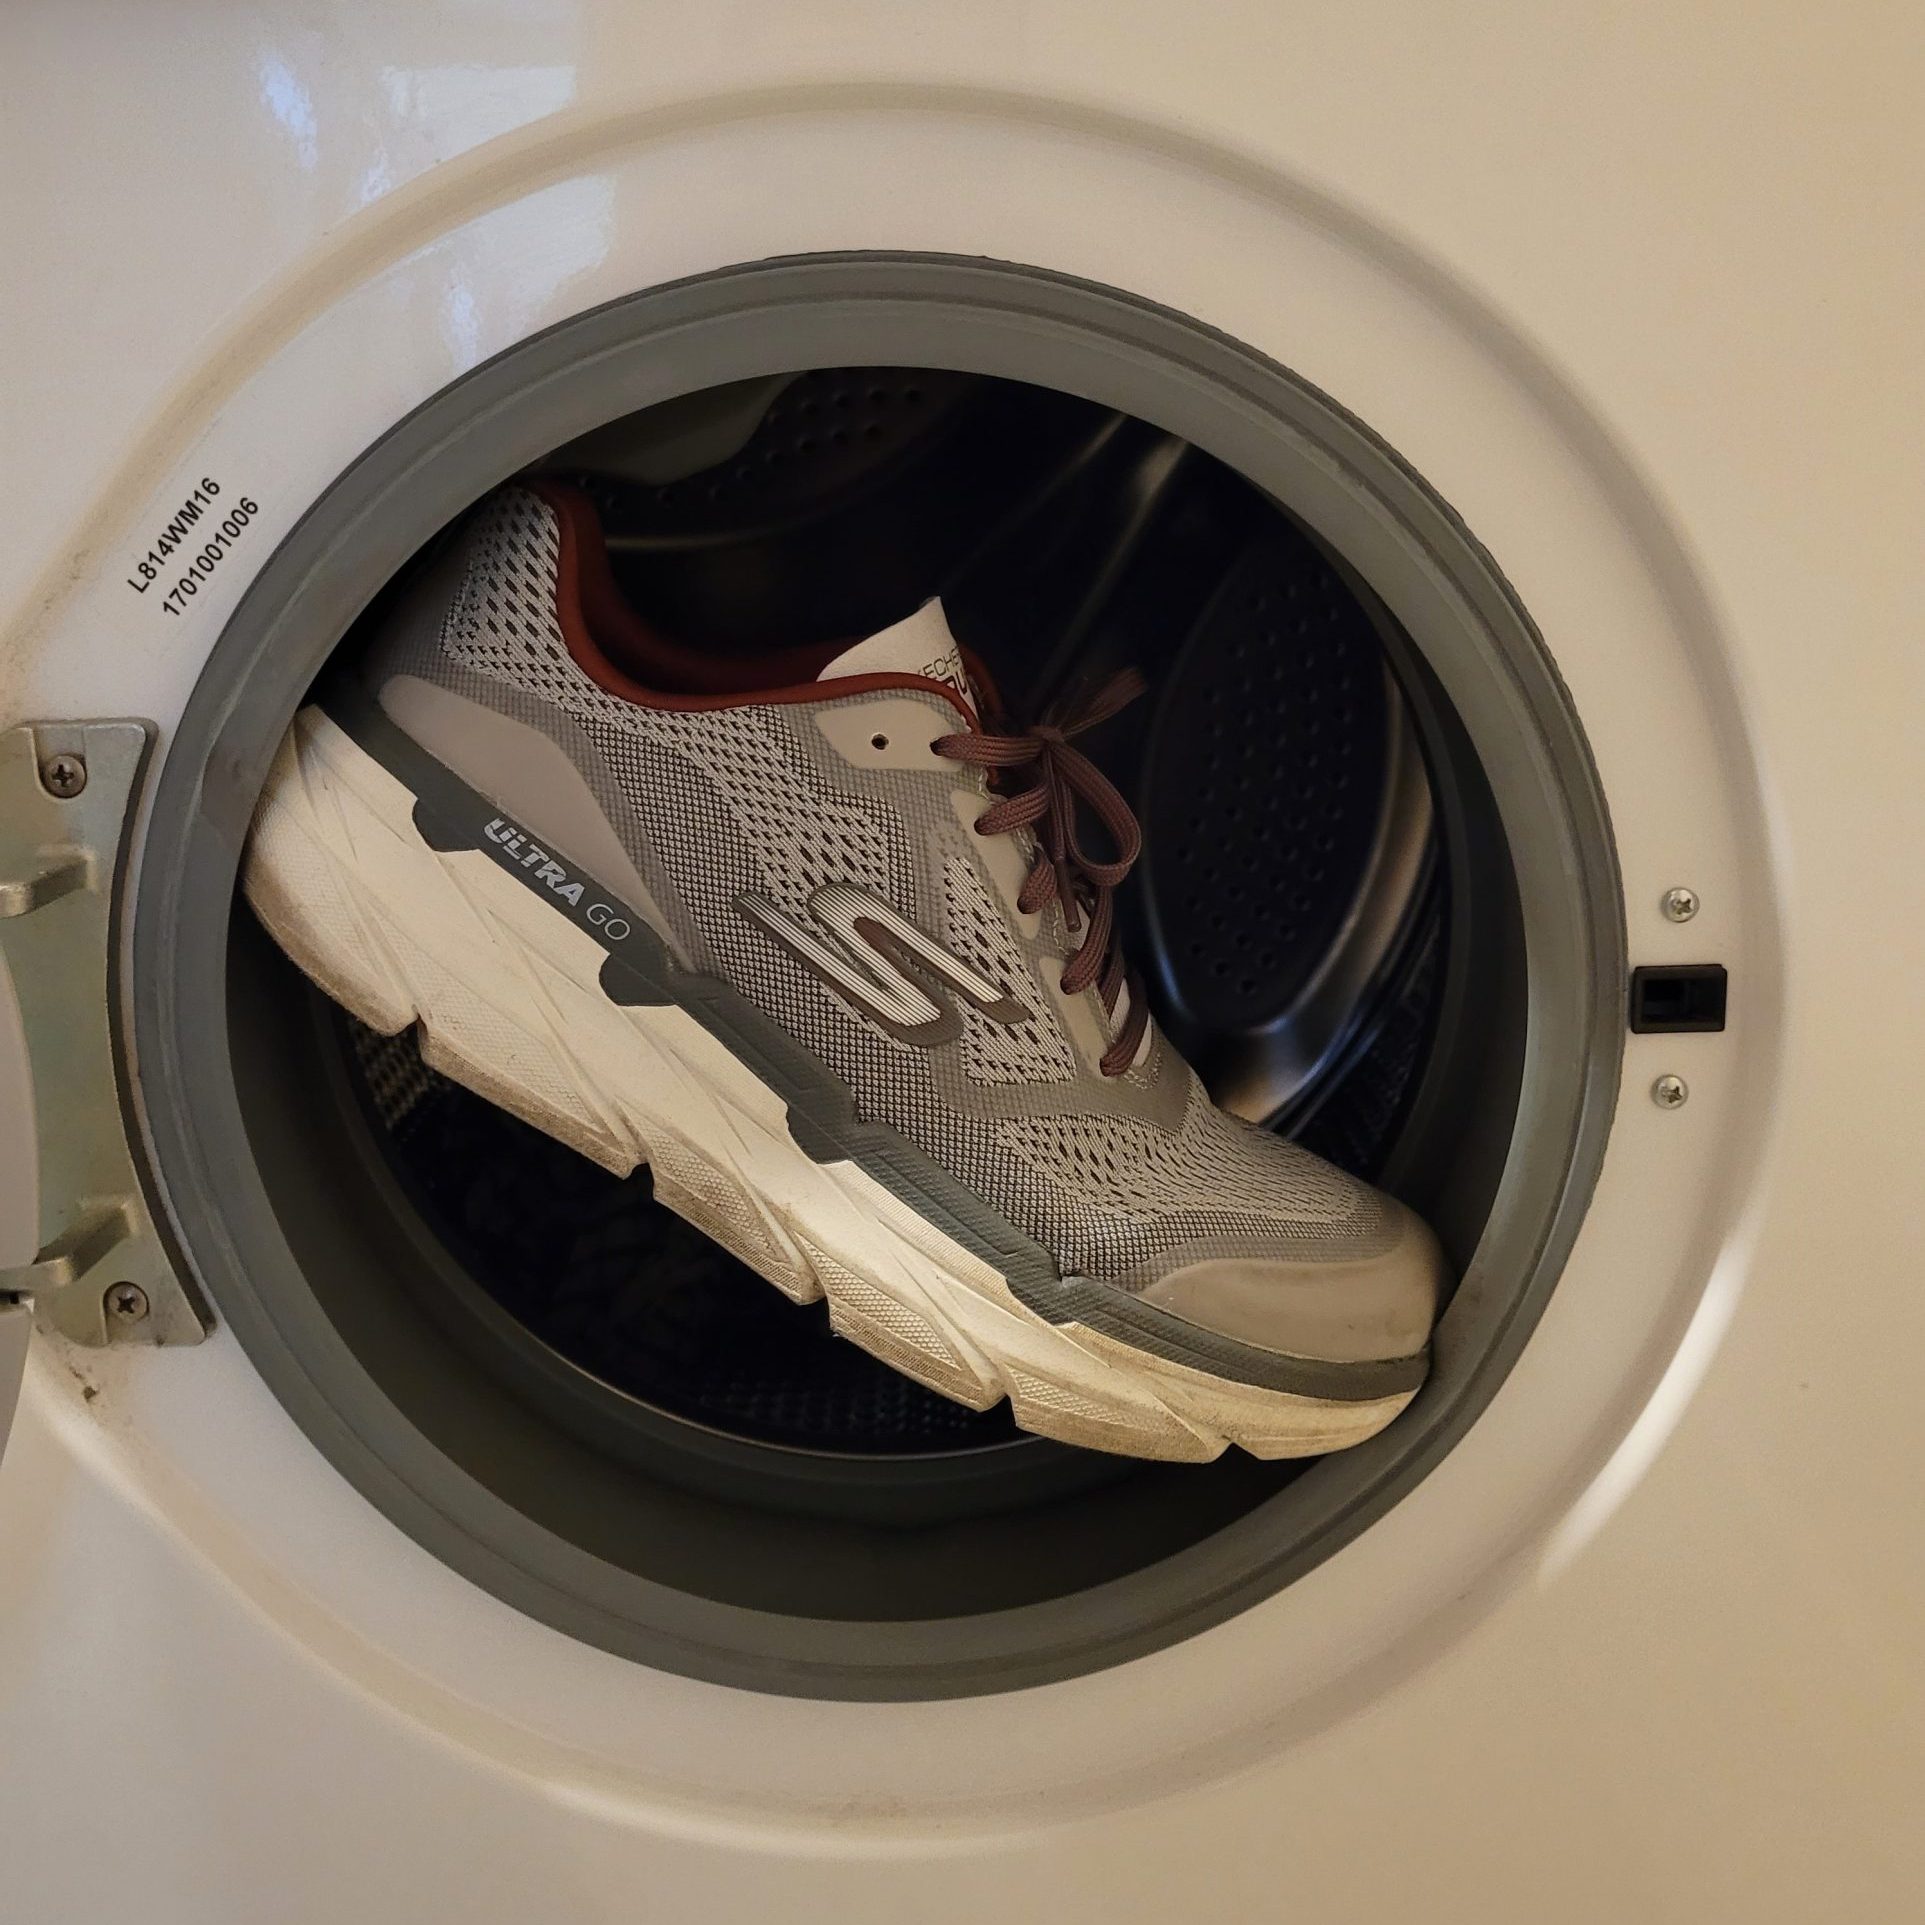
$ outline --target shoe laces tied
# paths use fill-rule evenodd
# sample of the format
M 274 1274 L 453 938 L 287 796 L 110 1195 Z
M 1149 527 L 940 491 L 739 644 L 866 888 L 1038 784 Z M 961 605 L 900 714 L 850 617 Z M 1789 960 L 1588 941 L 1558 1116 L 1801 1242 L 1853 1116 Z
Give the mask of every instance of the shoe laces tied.
M 1064 968 L 1059 986 L 1070 996 L 1096 986 L 1110 1014 L 1127 985 L 1128 1013 L 1098 1065 L 1106 1076 L 1122 1075 L 1132 1065 L 1147 1025 L 1148 1011 L 1140 979 L 1127 963 L 1116 940 L 1113 896 L 1142 849 L 1140 828 L 1128 804 L 1108 778 L 1071 740 L 1108 720 L 1145 691 L 1141 673 L 1128 667 L 1110 676 L 1086 700 L 1054 704 L 1037 723 L 1022 729 L 997 716 L 982 729 L 945 736 L 931 744 L 937 754 L 984 771 L 1000 796 L 975 822 L 977 833 L 988 836 L 1033 830 L 1037 854 L 1016 901 L 1026 915 L 1059 903 L 1068 934 L 1082 937 Z M 1083 844 L 1079 818 L 1087 810 L 1109 838 L 1113 853 L 1100 859 Z

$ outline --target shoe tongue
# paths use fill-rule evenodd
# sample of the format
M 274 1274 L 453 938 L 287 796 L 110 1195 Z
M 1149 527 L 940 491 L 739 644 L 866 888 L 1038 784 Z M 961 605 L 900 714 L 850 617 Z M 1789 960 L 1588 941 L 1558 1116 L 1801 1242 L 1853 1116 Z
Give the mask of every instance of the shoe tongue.
M 860 641 L 830 661 L 816 679 L 828 681 L 869 674 L 909 674 L 944 683 L 972 703 L 975 698 L 957 646 L 937 598 L 929 600 L 911 616 Z

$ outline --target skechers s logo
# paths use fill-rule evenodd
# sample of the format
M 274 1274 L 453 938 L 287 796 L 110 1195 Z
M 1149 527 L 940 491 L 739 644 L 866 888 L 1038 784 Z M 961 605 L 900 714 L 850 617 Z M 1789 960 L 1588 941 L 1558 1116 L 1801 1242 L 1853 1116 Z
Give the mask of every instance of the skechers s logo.
M 619 942 L 631 933 L 631 925 L 612 905 L 592 899 L 584 909 L 585 882 L 571 875 L 565 866 L 521 829 L 497 816 L 486 824 L 483 833 L 510 860 L 528 873 L 528 880 L 545 886 L 553 895 L 566 902 L 601 935 Z
M 776 941 L 839 996 L 901 1041 L 930 1048 L 961 1035 L 961 1018 L 946 989 L 995 1022 L 1012 1025 L 1032 1019 L 1032 1012 L 1003 985 L 991 981 L 877 898 L 846 883 L 830 883 L 812 892 L 809 907 L 821 930 L 800 923 L 760 895 L 746 892 L 735 899 L 738 912 Z

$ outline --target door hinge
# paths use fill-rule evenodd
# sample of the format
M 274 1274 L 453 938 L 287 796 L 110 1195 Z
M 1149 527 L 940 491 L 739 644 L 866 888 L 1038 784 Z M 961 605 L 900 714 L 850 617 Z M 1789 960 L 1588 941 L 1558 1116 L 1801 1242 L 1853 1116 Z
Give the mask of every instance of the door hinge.
M 83 1344 L 199 1342 L 210 1324 L 198 1297 L 179 1277 L 154 1227 L 129 1145 L 113 1016 L 115 913 L 124 835 L 146 759 L 150 730 L 138 721 L 22 725 L 0 732 L 0 964 L 11 980 L 24 1035 L 37 1156 L 38 1242 L 32 1262 L 0 1270 L 0 1301 L 32 1299 L 36 1320 Z

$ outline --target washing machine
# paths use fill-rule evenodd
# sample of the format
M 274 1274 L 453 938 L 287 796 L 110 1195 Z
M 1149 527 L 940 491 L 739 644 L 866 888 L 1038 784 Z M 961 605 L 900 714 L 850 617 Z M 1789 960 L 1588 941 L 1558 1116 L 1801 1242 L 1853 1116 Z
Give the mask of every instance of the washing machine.
M 1167 1919 L 1901 1919 L 1925 1906 L 1920 1270 L 1919 491 L 1923 39 L 1908 10 L 1203 5 L 539 4 L 425 9 L 15 7 L 5 21 L 0 609 L 0 1892 L 18 1921 Z M 531 472 L 588 490 L 633 598 L 704 648 L 863 633 L 940 591 L 962 636 L 1026 697 L 1126 663 L 1151 692 L 1099 745 L 1148 834 L 1125 916 L 1159 1013 L 1227 1105 L 1384 1184 L 1435 1223 L 1457 1275 L 1421 1394 L 1369 1443 L 1313 1459 L 1169 1464 L 1082 1450 L 919 1390 L 768 1292 L 650 1194 L 521 1127 L 321 1000 L 265 940 L 235 892 L 250 819 L 288 720 L 484 495 Z

